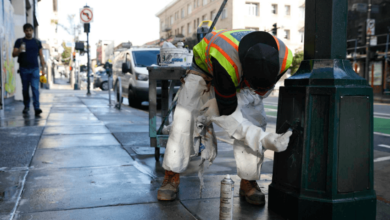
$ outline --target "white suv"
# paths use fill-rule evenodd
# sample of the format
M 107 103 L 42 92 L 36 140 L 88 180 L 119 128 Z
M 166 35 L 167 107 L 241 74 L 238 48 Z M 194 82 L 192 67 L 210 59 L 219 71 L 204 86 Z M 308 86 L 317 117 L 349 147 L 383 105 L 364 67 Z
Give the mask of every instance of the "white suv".
M 157 55 L 160 54 L 160 48 L 131 48 L 121 52 L 115 57 L 113 65 L 113 80 L 114 86 L 118 78 L 121 78 L 122 88 L 122 96 L 129 99 L 129 105 L 133 107 L 139 107 L 143 101 L 149 101 L 149 75 L 147 67 L 152 65 L 157 64 Z M 157 98 L 161 97 L 161 81 L 157 81 Z M 179 83 L 175 88 L 176 92 L 179 88 L 180 81 Z

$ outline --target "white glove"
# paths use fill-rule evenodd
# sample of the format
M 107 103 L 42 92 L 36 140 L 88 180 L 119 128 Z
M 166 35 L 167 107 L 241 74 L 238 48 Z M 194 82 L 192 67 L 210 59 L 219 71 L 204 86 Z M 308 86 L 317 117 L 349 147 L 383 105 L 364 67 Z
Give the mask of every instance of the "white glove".
M 275 152 L 282 152 L 286 150 L 289 142 L 289 139 L 293 132 L 289 131 L 284 134 L 269 133 L 269 134 L 264 137 L 261 141 L 262 145 L 265 149 L 271 150 Z

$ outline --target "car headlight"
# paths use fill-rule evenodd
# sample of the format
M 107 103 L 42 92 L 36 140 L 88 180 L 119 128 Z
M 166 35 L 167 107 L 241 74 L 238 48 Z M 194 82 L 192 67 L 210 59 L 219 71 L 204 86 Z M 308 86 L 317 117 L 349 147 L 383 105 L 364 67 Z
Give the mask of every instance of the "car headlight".
M 148 79 L 148 75 L 144 74 L 142 74 L 136 73 L 136 79 L 142 81 L 147 81 Z

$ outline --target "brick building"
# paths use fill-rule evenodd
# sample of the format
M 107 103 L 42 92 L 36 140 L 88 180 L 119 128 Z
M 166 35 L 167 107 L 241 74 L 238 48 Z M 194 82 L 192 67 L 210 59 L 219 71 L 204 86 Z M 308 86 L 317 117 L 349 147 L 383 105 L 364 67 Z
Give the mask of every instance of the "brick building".
M 278 26 L 277 37 L 284 40 L 293 53 L 297 51 L 303 50 L 304 24 L 304 15 L 305 7 L 304 0 L 288 1 L 290 0 L 254 0 L 250 1 L 242 0 L 229 0 L 216 26 L 217 29 L 250 29 L 270 32 L 274 23 Z M 160 19 L 160 38 L 164 39 L 173 38 L 176 36 L 190 38 L 195 38 L 197 28 L 200 22 L 204 20 L 213 20 L 222 4 L 223 0 L 174 0 L 155 15 Z

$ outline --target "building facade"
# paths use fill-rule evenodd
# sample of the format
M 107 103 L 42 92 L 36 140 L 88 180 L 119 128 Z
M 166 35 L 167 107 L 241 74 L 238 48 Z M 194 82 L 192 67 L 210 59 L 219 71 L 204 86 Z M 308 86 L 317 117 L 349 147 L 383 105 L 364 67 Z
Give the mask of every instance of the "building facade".
M 388 37 L 390 33 L 390 15 L 388 12 L 390 9 L 390 1 L 386 0 L 371 0 L 371 10 L 368 10 L 368 2 L 363 0 L 348 0 L 348 21 L 347 36 L 348 40 L 347 57 L 353 64 L 354 70 L 361 76 L 367 79 L 369 83 L 372 87 L 375 95 L 390 97 L 390 72 L 388 55 L 389 57 L 390 55 L 389 51 L 386 55 L 386 47 L 389 43 Z M 367 39 L 367 34 L 372 35 L 370 40 L 369 59 L 369 64 L 366 59 L 367 55 L 366 45 Z M 370 17 L 372 28 L 367 28 L 367 18 Z M 369 65 L 367 73 L 366 66 Z
M 1 46 L 0 61 L 1 65 L 0 72 L 0 111 L 6 103 L 15 100 L 22 100 L 22 87 L 21 80 L 17 72 L 19 65 L 17 62 L 17 58 L 12 58 L 12 53 L 15 41 L 18 38 L 24 37 L 23 26 L 26 23 L 31 23 L 35 28 L 34 34 L 37 38 L 39 34 L 38 21 L 38 0 L 0 0 L 0 38 Z
M 301 0 L 292 1 L 286 0 L 254 0 L 250 1 L 242 0 L 229 0 L 226 5 L 216 25 L 216 29 L 250 29 L 270 32 L 275 23 L 277 26 L 277 37 L 283 40 L 294 53 L 303 49 L 305 1 Z M 160 39 L 166 39 L 178 36 L 183 36 L 187 38 L 196 38 L 196 34 L 197 28 L 202 21 L 207 20 L 213 20 L 222 4 L 223 0 L 174 0 L 159 12 L 155 15 L 160 19 Z

